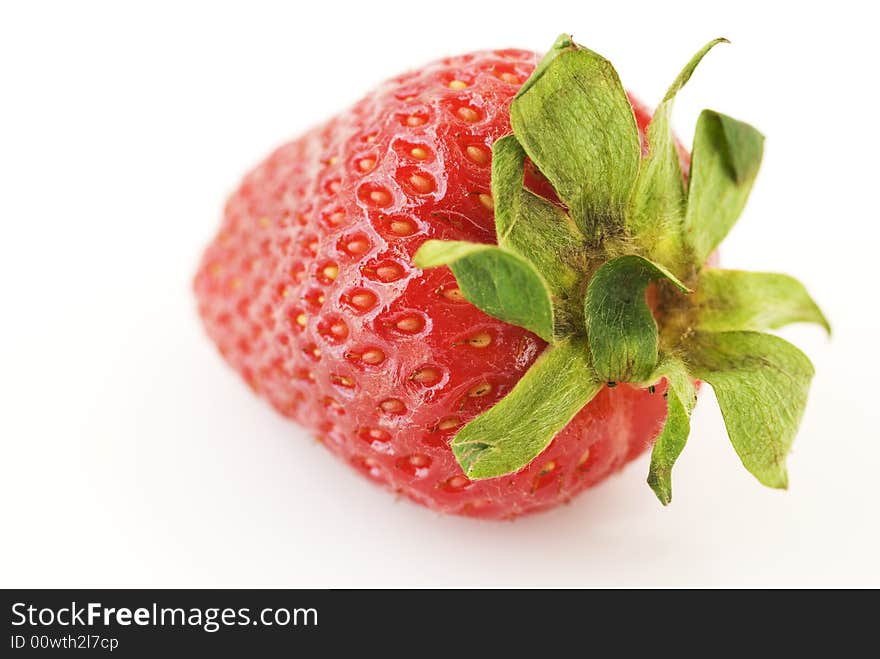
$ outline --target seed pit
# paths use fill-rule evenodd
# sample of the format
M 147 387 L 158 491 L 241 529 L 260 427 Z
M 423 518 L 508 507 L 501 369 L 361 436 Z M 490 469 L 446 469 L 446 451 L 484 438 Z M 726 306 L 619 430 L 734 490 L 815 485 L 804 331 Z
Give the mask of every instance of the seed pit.
M 439 383 L 442 377 L 442 372 L 438 367 L 430 366 L 423 366 L 412 373 L 409 377 L 410 381 L 426 387 L 431 387 Z
M 445 481 L 441 482 L 438 487 L 449 492 L 457 492 L 465 489 L 470 486 L 472 482 L 467 477 L 462 474 L 459 474 L 451 477 Z
M 301 309 L 296 308 L 290 311 L 288 315 L 291 322 L 291 325 L 295 331 L 302 332 L 307 325 L 308 318 L 305 312 Z
M 453 112 L 457 118 L 467 123 L 473 123 L 477 122 L 483 118 L 482 112 L 478 109 L 462 101 L 460 101 L 453 105 Z
M 438 431 L 443 432 L 448 431 L 459 427 L 462 422 L 460 418 L 456 416 L 450 416 L 439 420 L 432 429 L 433 433 Z
M 474 348 L 485 348 L 492 344 L 492 335 L 488 332 L 483 331 L 469 337 L 463 342 Z
M 432 158 L 433 155 L 429 147 L 420 143 L 399 140 L 394 143 L 394 147 L 397 152 L 403 159 L 407 159 L 411 158 L 420 161 L 426 161 Z
M 357 432 L 358 438 L 369 443 L 375 442 L 386 443 L 390 441 L 391 437 L 390 433 L 380 428 L 372 427 L 361 427 Z
M 493 387 L 490 383 L 484 382 L 477 385 L 468 391 L 468 397 L 475 398 L 482 397 L 488 395 L 492 391 Z
M 313 257 L 317 255 L 320 245 L 319 239 L 314 236 L 305 236 L 302 241 L 303 250 L 306 255 Z
M 323 221 L 328 226 L 332 228 L 336 228 L 344 223 L 346 218 L 344 211 L 338 207 L 322 214 Z
M 339 273 L 339 267 L 337 263 L 330 261 L 331 262 L 326 262 L 319 267 L 317 274 L 317 279 L 323 284 L 330 284 L 335 281 Z
M 433 177 L 429 174 L 421 170 L 413 168 L 404 168 L 398 171 L 398 180 L 401 181 L 405 189 L 412 194 L 423 195 L 433 193 L 436 189 L 436 183 Z
M 531 492 L 533 494 L 538 490 L 547 486 L 556 481 L 559 474 L 558 469 L 559 466 L 555 460 L 550 460 L 543 465 L 538 474 L 533 478 Z
M 392 398 L 383 400 L 379 403 L 378 407 L 381 412 L 392 415 L 400 415 L 406 412 L 406 406 L 400 399 Z
M 385 359 L 385 354 L 379 348 L 366 348 L 360 352 L 352 351 L 345 354 L 345 358 L 354 364 L 362 366 L 365 364 L 370 366 L 374 366 L 382 363 Z
M 427 475 L 431 462 L 431 458 L 423 454 L 415 454 L 399 459 L 396 464 L 397 468 L 414 477 L 422 478 Z
M 390 191 L 386 188 L 377 184 L 365 183 L 358 188 L 358 196 L 361 201 L 371 206 L 382 207 L 388 206 L 392 202 L 393 197 Z
M 372 458 L 366 458 L 362 456 L 357 456 L 351 459 L 351 461 L 354 466 L 368 476 L 378 482 L 383 482 L 385 479 L 383 475 L 380 463 L 376 460 Z
M 335 317 L 322 319 L 319 323 L 317 329 L 322 338 L 329 343 L 333 344 L 337 344 L 345 340 L 348 336 L 349 330 L 345 322 L 341 318 Z
M 357 162 L 357 168 L 360 172 L 365 173 L 371 171 L 375 167 L 376 163 L 376 159 L 370 155 L 366 157 L 360 158 Z
M 331 382 L 336 386 L 346 389 L 354 389 L 356 385 L 355 381 L 350 377 L 343 375 L 331 375 Z
M 368 264 L 362 267 L 362 271 L 365 276 L 370 279 L 388 283 L 398 280 L 405 276 L 406 272 L 403 265 L 393 260 L 383 260 L 376 263 Z
M 397 330 L 404 333 L 413 334 L 420 332 L 425 327 L 425 322 L 423 318 L 417 315 L 408 315 L 397 320 L 394 324 Z
M 465 147 L 465 153 L 468 158 L 477 165 L 484 166 L 490 163 L 491 159 L 491 154 L 485 146 L 481 145 L 472 144 Z
M 299 283 L 305 280 L 306 276 L 306 272 L 304 264 L 300 262 L 296 262 L 290 266 L 289 273 L 290 277 Z
M 342 302 L 360 312 L 366 312 L 373 308 L 377 303 L 378 299 L 375 293 L 365 288 L 358 288 L 348 291 L 342 298 Z
M 354 257 L 359 256 L 369 251 L 371 244 L 369 237 L 364 234 L 356 234 L 340 239 L 337 245 L 338 249 L 348 255 Z
M 392 235 L 402 237 L 410 236 L 418 232 L 419 228 L 417 223 L 412 219 L 405 217 L 382 217 L 383 224 Z
M 377 348 L 367 348 L 361 355 L 361 361 L 370 365 L 377 365 L 381 363 L 385 360 L 385 355 L 383 351 Z
M 305 301 L 311 309 L 316 310 L 320 309 L 323 305 L 325 301 L 325 295 L 323 291 L 319 289 L 310 289 L 304 296 Z
M 589 469 L 590 465 L 591 450 L 588 447 L 581 456 L 577 464 L 577 469 L 580 471 L 585 471 Z
M 460 289 L 456 286 L 442 286 L 436 290 L 436 293 L 448 301 L 455 303 L 462 303 L 467 301 Z
M 398 119 L 402 126 L 413 128 L 422 126 L 428 123 L 429 115 L 427 111 L 423 110 L 417 110 L 410 113 L 399 115 Z

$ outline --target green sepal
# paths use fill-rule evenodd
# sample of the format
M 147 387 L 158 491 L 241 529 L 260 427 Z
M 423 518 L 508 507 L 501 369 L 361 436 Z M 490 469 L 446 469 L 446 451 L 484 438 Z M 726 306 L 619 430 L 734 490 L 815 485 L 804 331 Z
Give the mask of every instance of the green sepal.
M 450 266 L 464 296 L 487 314 L 532 331 L 551 343 L 506 397 L 465 426 L 452 441 L 452 451 L 470 479 L 491 478 L 515 472 L 531 462 L 607 382 L 630 382 L 640 386 L 667 380 L 667 419 L 653 446 L 648 483 L 664 505 L 672 499 L 672 469 L 687 441 L 695 395 L 694 379 L 703 379 L 715 390 L 732 443 L 746 468 L 765 484 L 781 488 L 787 484 L 784 461 L 804 408 L 813 367 L 800 351 L 780 339 L 753 331 L 801 321 L 829 324 L 800 283 L 781 275 L 716 270 L 705 266 L 707 258 L 732 227 L 746 203 L 761 162 L 764 137 L 749 125 L 708 109 L 701 114 L 694 141 L 689 186 L 685 183 L 670 123 L 673 101 L 705 54 L 724 39 L 712 40 L 691 59 L 667 91 L 647 131 L 648 152 L 643 160 L 634 115 L 611 63 L 562 35 L 515 97 L 510 109 L 514 133 L 493 144 L 492 185 L 498 246 L 428 240 L 413 258 L 418 267 Z M 524 188 L 523 177 L 527 157 L 547 177 L 563 207 Z M 645 293 L 651 281 L 657 284 L 656 308 L 649 307 Z M 689 292 L 682 280 L 697 291 L 693 297 L 679 295 Z
M 510 112 L 514 134 L 532 161 L 551 183 L 582 233 L 592 240 L 620 233 L 623 229 L 627 201 L 638 171 L 640 156 L 640 139 L 632 109 L 616 72 L 610 62 L 590 50 L 571 44 L 562 44 L 548 54 L 512 102 Z
M 695 264 L 702 264 L 725 237 L 741 214 L 750 193 L 762 160 L 764 136 L 752 126 L 711 110 L 704 110 L 698 119 L 693 147 L 687 207 L 685 217 L 685 236 Z
M 528 261 L 513 253 L 493 245 L 456 241 L 427 240 L 418 250 L 413 258 L 415 265 L 424 269 L 448 265 L 455 276 L 463 296 L 487 314 L 506 322 L 523 327 L 533 332 L 548 342 L 553 340 L 554 320 L 553 306 L 549 290 L 543 278 Z
M 571 35 L 563 33 L 559 35 L 553 45 L 548 51 L 537 65 L 530 76 L 520 88 L 515 96 L 517 98 L 526 93 L 531 87 L 544 73 L 548 65 L 561 53 L 571 49 L 577 48 Z
M 514 251 L 528 260 L 542 273 L 554 297 L 563 300 L 568 298 L 580 278 L 583 264 L 579 263 L 582 253 L 583 237 L 566 212 L 554 204 L 523 188 L 523 179 L 526 154 L 513 134 L 498 139 L 493 145 L 492 174 L 492 190 L 494 201 L 496 234 L 499 246 Z
M 686 445 L 690 430 L 690 416 L 696 402 L 696 390 L 692 379 L 683 362 L 673 356 L 662 359 L 657 369 L 649 380 L 655 383 L 664 378 L 668 381 L 665 395 L 667 403 L 667 414 L 663 429 L 655 441 L 652 452 L 647 482 L 663 505 L 668 505 L 672 498 L 672 485 L 671 478 L 673 466 Z
M 598 380 L 614 382 L 641 382 L 649 377 L 658 363 L 658 330 L 656 322 L 645 298 L 646 288 L 651 281 L 666 279 L 683 293 L 689 289 L 664 267 L 636 255 L 625 255 L 608 261 L 596 271 L 588 286 L 585 303 L 585 316 L 588 340 L 593 360 L 593 368 Z
M 776 336 L 755 332 L 737 331 L 733 332 L 697 332 L 690 339 L 686 356 L 690 373 L 711 385 L 718 401 L 730 440 L 745 468 L 766 486 L 785 489 L 788 483 L 785 460 L 795 436 L 805 408 L 810 384 L 814 371 L 809 359 L 793 345 Z
M 463 427 L 451 442 L 452 450 L 468 479 L 490 478 L 515 472 L 528 464 L 547 447 L 554 437 L 601 389 L 601 384 L 593 379 L 590 374 L 588 353 L 584 340 L 565 340 L 555 345 L 548 346 L 527 372 L 501 401 Z
M 721 43 L 728 43 L 727 39 L 719 38 L 708 43 L 696 53 L 678 75 L 654 113 L 647 130 L 648 153 L 642 160 L 638 177 L 630 198 L 627 222 L 630 232 L 644 246 L 653 257 L 663 262 L 676 263 L 682 258 L 682 237 L 686 200 L 685 184 L 675 137 L 672 130 L 671 119 L 675 96 L 684 87 L 703 58 L 713 47 Z
M 697 311 L 696 327 L 702 330 L 719 332 L 723 331 L 776 329 L 792 323 L 807 322 L 819 324 L 830 334 L 831 330 L 829 322 L 803 285 L 792 277 L 782 274 L 708 268 L 702 272 L 695 296 Z

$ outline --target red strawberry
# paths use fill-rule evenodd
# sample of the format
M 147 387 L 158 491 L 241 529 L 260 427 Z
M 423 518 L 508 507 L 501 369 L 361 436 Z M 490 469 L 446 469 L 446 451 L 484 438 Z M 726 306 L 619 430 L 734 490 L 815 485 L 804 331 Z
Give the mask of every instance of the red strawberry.
M 492 188 L 492 148 L 496 140 L 511 133 L 510 101 L 536 68 L 536 54 L 518 50 L 479 52 L 442 60 L 387 82 L 347 111 L 278 150 L 251 172 L 227 203 L 222 228 L 205 253 L 194 283 L 200 312 L 209 333 L 228 362 L 278 410 L 316 433 L 324 445 L 371 479 L 438 511 L 491 518 L 510 517 L 555 506 L 606 477 L 648 448 L 663 426 L 667 405 L 663 390 L 635 381 L 602 387 L 537 457 L 495 477 L 468 479 L 449 443 L 466 424 L 501 401 L 531 367 L 548 343 L 531 331 L 486 314 L 470 302 L 448 267 L 421 270 L 412 263 L 415 252 L 429 239 L 496 243 Z M 552 186 L 531 163 L 527 168 L 526 186 L 563 208 Z M 649 115 L 641 105 L 631 100 L 645 155 Z M 657 316 L 662 320 L 675 305 L 662 285 Z M 596 265 L 584 269 L 585 283 Z

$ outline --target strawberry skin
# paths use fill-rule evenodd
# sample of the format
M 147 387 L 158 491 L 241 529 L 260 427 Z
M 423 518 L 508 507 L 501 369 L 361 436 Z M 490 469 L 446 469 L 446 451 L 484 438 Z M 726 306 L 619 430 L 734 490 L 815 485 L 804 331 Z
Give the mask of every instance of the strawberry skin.
M 529 331 L 488 316 L 464 299 L 448 267 L 422 271 L 412 265 L 412 255 L 427 238 L 495 243 L 490 177 L 492 142 L 510 132 L 509 104 L 535 66 L 537 56 L 530 51 L 486 51 L 446 59 L 385 83 L 345 113 L 279 149 L 247 175 L 226 205 L 222 227 L 205 252 L 194 283 L 202 321 L 227 362 L 281 413 L 314 432 L 325 446 L 372 480 L 440 512 L 487 518 L 508 518 L 556 506 L 608 476 L 649 447 L 667 415 L 663 395 L 623 384 L 601 390 L 534 461 L 514 474 L 472 482 L 466 478 L 447 444 L 461 426 L 505 397 L 547 344 Z M 643 142 L 648 112 L 631 99 Z

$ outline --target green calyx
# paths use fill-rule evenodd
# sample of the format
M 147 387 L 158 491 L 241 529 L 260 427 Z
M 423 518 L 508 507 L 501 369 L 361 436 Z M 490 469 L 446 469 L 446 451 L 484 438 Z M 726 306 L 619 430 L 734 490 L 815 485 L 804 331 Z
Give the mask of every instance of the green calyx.
M 671 501 L 671 471 L 688 438 L 698 379 L 713 387 L 732 443 L 744 466 L 766 486 L 786 488 L 785 459 L 802 416 L 813 371 L 810 362 L 795 346 L 762 331 L 795 322 L 814 322 L 831 331 L 827 320 L 801 284 L 786 275 L 716 269 L 705 264 L 742 212 L 761 163 L 764 137 L 752 126 L 707 109 L 697 123 L 688 180 L 685 176 L 670 121 L 673 101 L 704 56 L 724 38 L 707 43 L 684 67 L 660 103 L 647 130 L 648 153 L 643 154 L 633 111 L 616 72 L 607 60 L 562 35 L 515 96 L 510 109 L 513 132 L 493 144 L 492 177 L 497 245 L 428 240 L 413 257 L 418 268 L 450 267 L 464 296 L 485 313 L 536 333 L 549 346 L 505 398 L 462 428 L 450 445 L 465 474 L 473 480 L 510 474 L 528 465 L 603 387 L 624 383 L 643 388 L 666 382 L 667 419 L 653 446 L 648 483 L 663 504 Z M 545 199 L 524 186 L 524 167 L 529 159 L 551 183 L 559 199 Z

